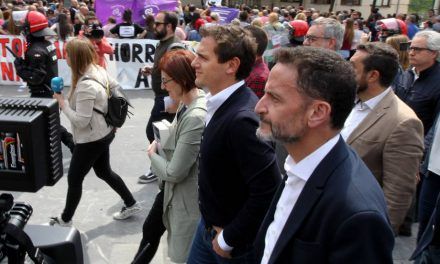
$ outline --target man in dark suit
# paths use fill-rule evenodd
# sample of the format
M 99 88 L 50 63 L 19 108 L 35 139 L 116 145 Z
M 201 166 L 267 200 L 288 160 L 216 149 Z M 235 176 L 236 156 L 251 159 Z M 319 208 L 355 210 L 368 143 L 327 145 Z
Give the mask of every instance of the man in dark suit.
M 256 251 L 262 264 L 275 263 L 392 263 L 392 251 L 394 243 L 394 235 L 389 222 L 383 192 L 374 177 L 356 153 L 346 145 L 339 133 L 352 108 L 355 99 L 356 83 L 355 76 L 351 66 L 336 53 L 314 47 L 298 47 L 294 49 L 281 49 L 277 55 L 277 63 L 270 73 L 263 98 L 257 104 L 256 111 L 260 116 L 260 126 L 257 132 L 260 137 L 267 139 L 274 139 L 283 143 L 289 154 L 285 164 L 286 172 L 285 182 L 280 187 L 265 218 L 256 239 Z
M 199 173 L 199 202 L 202 217 L 195 236 L 187 263 L 255 263 L 252 247 L 253 242 L 281 179 L 277 166 L 273 148 L 267 143 L 259 140 L 256 135 L 258 124 L 258 117 L 253 110 L 258 99 L 252 91 L 244 85 L 244 80 L 248 75 L 255 61 L 256 47 L 255 41 L 240 27 L 213 26 L 201 30 L 202 39 L 197 51 L 197 56 L 192 65 L 196 71 L 196 85 L 208 90 L 206 124 L 200 148 Z

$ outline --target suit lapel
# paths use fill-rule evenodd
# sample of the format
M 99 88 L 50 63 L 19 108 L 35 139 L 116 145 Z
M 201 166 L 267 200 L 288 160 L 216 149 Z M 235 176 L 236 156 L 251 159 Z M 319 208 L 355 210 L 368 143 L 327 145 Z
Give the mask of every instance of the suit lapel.
M 277 258 L 294 236 L 311 210 L 320 198 L 329 177 L 342 161 L 346 158 L 348 154 L 346 144 L 341 137 L 338 142 L 320 163 L 311 176 L 305 185 L 291 213 L 288 218 L 279 238 L 275 246 L 269 261 L 269 263 L 276 263 Z
M 212 124 L 210 123 L 215 123 L 215 120 L 218 119 L 219 116 L 223 116 L 223 114 L 225 111 L 229 111 L 231 110 L 230 105 L 232 105 L 236 102 L 234 101 L 240 100 L 241 96 L 245 91 L 245 85 L 242 85 L 227 98 L 220 106 L 215 112 L 211 119 L 212 120 L 208 123 L 208 127 Z
M 394 94 L 391 90 L 385 96 L 372 110 L 367 116 L 354 130 L 348 138 L 346 143 L 350 145 L 359 137 L 373 125 L 381 118 L 385 115 L 387 111 L 390 107 Z

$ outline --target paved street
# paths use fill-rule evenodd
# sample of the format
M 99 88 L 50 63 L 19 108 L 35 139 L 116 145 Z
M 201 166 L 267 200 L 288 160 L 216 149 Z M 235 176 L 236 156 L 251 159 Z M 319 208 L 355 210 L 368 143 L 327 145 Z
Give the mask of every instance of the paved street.
M 134 116 L 128 120 L 122 129 L 118 130 L 117 135 L 111 146 L 111 162 L 113 170 L 120 175 L 144 209 L 141 213 L 129 219 L 121 221 L 112 220 L 112 214 L 121 209 L 123 204 L 118 195 L 106 184 L 95 176 L 92 170 L 84 181 L 82 198 L 73 220 L 74 226 L 81 231 L 85 263 L 97 264 L 106 263 L 131 263 L 141 237 L 142 224 L 151 206 L 158 189 L 156 182 L 144 185 L 137 184 L 137 178 L 149 168 L 149 161 L 146 155 L 147 140 L 145 134 L 145 128 L 148 115 L 153 103 L 153 91 L 141 90 L 139 91 L 127 91 L 127 95 L 131 98 L 131 102 L 134 106 Z M 28 202 L 33 206 L 34 212 L 28 224 L 48 224 L 49 217 L 59 215 L 64 206 L 67 187 L 66 177 L 63 177 L 54 187 L 45 187 L 36 193 L 13 193 L 15 200 Z M 411 263 L 407 260 L 414 247 L 415 241 L 414 237 L 397 238 L 394 255 L 395 263 Z M 27 90 L 22 91 L 15 87 L 0 87 L 0 97 L 19 96 L 28 97 Z M 166 242 L 163 237 L 158 253 L 152 263 L 170 263 L 166 259 Z M 63 145 L 63 158 L 66 175 L 71 156 L 69 151 Z M 62 114 L 62 124 L 69 129 L 69 123 Z

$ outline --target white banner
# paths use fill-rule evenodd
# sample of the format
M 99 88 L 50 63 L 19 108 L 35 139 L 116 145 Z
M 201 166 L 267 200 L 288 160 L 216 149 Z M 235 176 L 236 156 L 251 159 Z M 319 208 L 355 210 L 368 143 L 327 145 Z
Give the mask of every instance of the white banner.
M 153 66 L 154 54 L 157 40 L 139 39 L 116 39 L 108 38 L 109 43 L 114 47 L 114 54 L 106 57 L 107 63 L 107 68 L 111 75 L 115 77 L 124 89 L 151 89 L 151 78 L 143 76 L 141 72 L 142 67 L 146 65 Z M 14 50 L 19 56 L 23 56 L 23 52 L 25 49 L 25 42 L 22 37 L 5 35 L 0 35 L 0 41 L 1 49 L 0 66 L 1 72 L 0 85 L 22 85 L 23 81 L 16 75 L 15 69 L 13 64 L 14 58 L 12 54 L 4 48 L 7 46 Z M 70 74 L 70 69 L 67 64 L 63 52 L 65 43 L 56 41 L 55 45 L 57 49 L 58 64 L 59 76 L 62 77 L 66 86 L 70 86 L 71 79 Z

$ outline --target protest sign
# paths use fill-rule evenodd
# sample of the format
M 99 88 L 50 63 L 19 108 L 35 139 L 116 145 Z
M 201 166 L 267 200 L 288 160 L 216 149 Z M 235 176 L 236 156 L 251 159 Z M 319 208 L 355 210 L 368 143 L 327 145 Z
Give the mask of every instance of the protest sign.
M 154 54 L 158 41 L 147 39 L 121 39 L 107 38 L 108 42 L 114 47 L 114 55 L 106 56 L 107 66 L 107 71 L 119 82 L 123 89 L 151 89 L 151 78 L 143 76 L 141 72 L 142 67 L 146 65 L 152 66 L 154 61 Z M 1 72 L 0 85 L 23 85 L 24 83 L 16 73 L 14 65 L 14 57 L 6 48 L 6 46 L 10 48 L 19 56 L 23 56 L 26 46 L 25 39 L 19 36 L 0 35 L 0 68 Z M 71 71 L 66 62 L 66 54 L 63 54 L 65 42 L 60 41 L 55 41 L 56 52 L 58 60 L 58 72 L 60 77 L 62 77 L 66 86 L 70 86 L 71 80 Z M 184 42 L 196 49 L 198 42 Z

